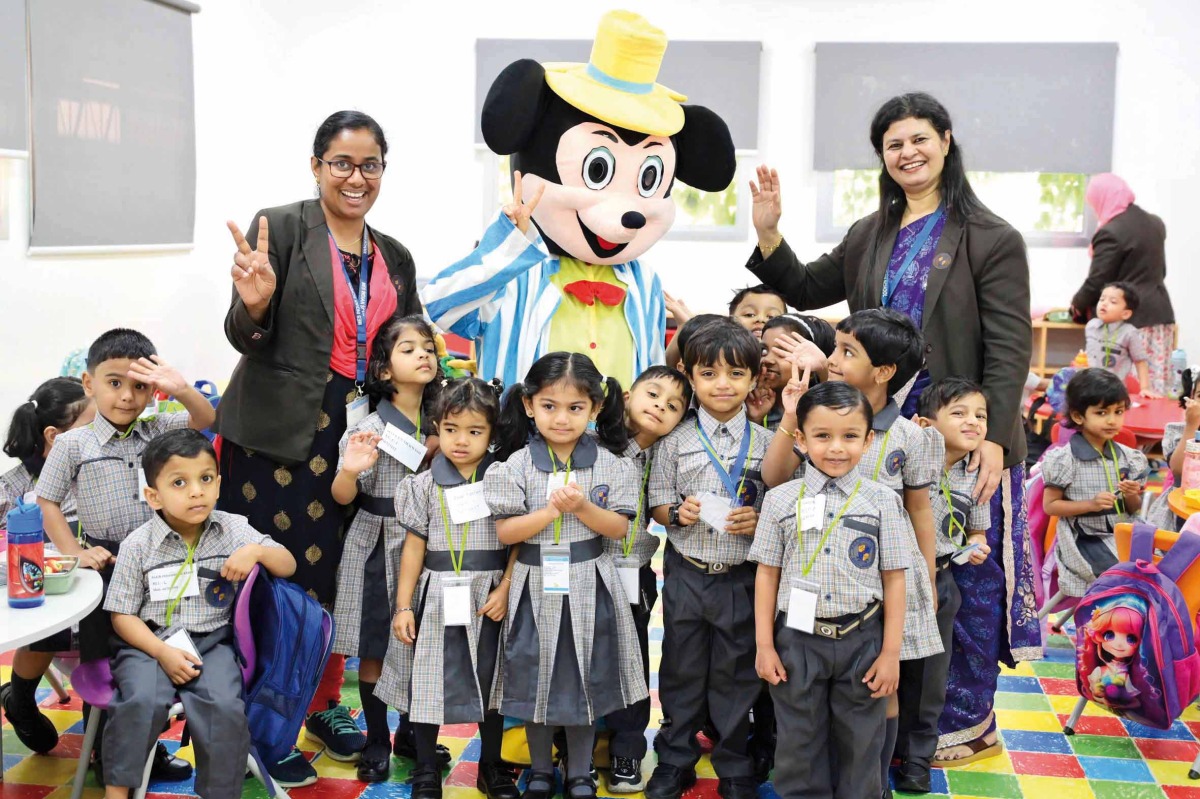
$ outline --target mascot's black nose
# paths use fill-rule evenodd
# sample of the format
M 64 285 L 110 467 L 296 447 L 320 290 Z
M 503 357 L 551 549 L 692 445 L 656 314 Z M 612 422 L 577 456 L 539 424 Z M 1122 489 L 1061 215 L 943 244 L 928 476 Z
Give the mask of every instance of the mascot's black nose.
M 645 226 L 646 220 L 643 214 L 633 211 L 623 213 L 621 220 L 622 226 L 628 229 L 640 229 Z

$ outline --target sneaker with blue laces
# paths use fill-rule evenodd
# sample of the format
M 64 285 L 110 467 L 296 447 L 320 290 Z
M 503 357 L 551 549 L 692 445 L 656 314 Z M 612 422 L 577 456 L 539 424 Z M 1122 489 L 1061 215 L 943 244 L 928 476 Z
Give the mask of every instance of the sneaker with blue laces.
M 287 789 L 306 786 L 315 783 L 318 778 L 317 772 L 303 755 L 298 748 L 294 747 L 289 755 L 279 762 L 268 766 L 268 773 L 278 786 Z
M 365 734 L 361 731 L 346 708 L 330 700 L 328 709 L 311 714 L 305 720 L 305 738 L 324 745 L 326 754 L 333 759 L 343 762 L 354 762 L 360 758 L 367 741 Z

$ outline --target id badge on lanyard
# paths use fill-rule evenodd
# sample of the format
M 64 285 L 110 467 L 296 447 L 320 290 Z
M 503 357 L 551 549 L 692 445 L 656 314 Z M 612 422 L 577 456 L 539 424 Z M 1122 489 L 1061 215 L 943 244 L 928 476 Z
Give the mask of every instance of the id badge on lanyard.
M 471 577 L 447 577 L 442 578 L 442 589 L 444 626 L 465 626 L 471 624 L 472 610 Z
M 349 289 L 353 302 L 356 326 L 356 364 L 355 381 L 358 388 L 358 395 L 346 405 L 347 426 L 352 427 L 363 420 L 369 413 L 368 400 L 362 393 L 362 387 L 365 381 L 367 361 L 367 313 L 369 297 L 370 269 L 368 260 L 369 252 L 369 230 L 364 223 L 361 259 L 359 269 L 359 284 L 357 292 L 344 261 L 340 258 L 343 276 Z M 330 230 L 329 235 L 335 254 L 340 251 Z
M 615 556 L 613 560 L 619 578 L 629 602 L 632 605 L 641 605 L 640 575 L 640 565 L 637 558 L 629 556 Z
M 542 545 L 541 550 L 543 593 L 550 594 L 568 595 L 570 591 L 570 563 L 571 557 L 569 545 Z
M 796 578 L 792 583 L 790 591 L 788 610 L 785 623 L 787 627 L 812 634 L 814 628 L 817 602 L 820 589 L 819 584 L 804 579 Z

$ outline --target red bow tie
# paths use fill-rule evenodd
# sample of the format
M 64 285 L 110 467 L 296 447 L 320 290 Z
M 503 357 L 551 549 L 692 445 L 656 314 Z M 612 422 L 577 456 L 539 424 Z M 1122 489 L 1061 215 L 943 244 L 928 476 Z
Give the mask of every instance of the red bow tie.
M 616 306 L 622 303 L 627 291 L 619 286 L 597 281 L 579 280 L 564 286 L 564 291 L 574 296 L 580 301 L 589 306 L 594 305 L 597 299 L 602 303 L 609 306 Z

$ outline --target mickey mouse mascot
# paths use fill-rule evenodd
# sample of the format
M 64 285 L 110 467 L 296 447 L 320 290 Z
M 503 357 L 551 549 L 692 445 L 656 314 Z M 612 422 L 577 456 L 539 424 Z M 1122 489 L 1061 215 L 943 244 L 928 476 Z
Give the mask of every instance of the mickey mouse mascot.
M 501 378 L 506 385 L 522 379 L 535 360 L 549 351 L 575 351 L 589 355 L 603 374 L 617 378 L 626 387 L 648 366 L 664 362 L 665 309 L 659 277 L 637 259 L 670 229 L 676 210 L 670 194 L 676 178 L 702 191 L 724 191 L 735 175 L 734 147 L 726 123 L 705 107 L 680 105 L 687 98 L 655 82 L 667 44 L 665 34 L 634 13 L 614 10 L 602 18 L 588 63 L 539 63 L 524 58 L 511 64 L 496 78 L 484 102 L 481 124 L 484 140 L 495 153 L 511 155 L 513 202 L 496 215 L 473 253 L 441 272 L 421 293 L 428 315 L 438 325 L 477 343 L 478 372 L 483 379 Z

